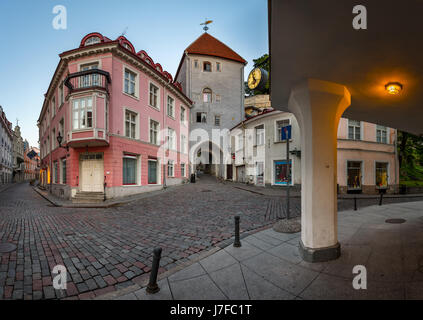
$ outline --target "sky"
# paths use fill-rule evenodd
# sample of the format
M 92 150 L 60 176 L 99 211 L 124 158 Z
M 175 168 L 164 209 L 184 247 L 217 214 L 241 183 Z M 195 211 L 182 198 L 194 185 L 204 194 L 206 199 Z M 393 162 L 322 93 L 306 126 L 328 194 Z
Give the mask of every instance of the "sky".
M 23 138 L 28 140 L 30 145 L 38 147 L 38 133 L 37 122 L 48 86 L 59 61 L 59 53 L 79 47 L 82 38 L 88 33 L 99 32 L 113 40 L 126 31 L 125 35 L 134 46 L 136 51 L 144 50 L 156 61 L 174 76 L 183 52 L 191 43 L 203 33 L 201 23 L 207 19 L 215 21 L 210 25 L 209 33 L 230 47 L 248 61 L 245 72 L 247 76 L 253 64 L 252 60 L 268 52 L 267 0 L 147 0 L 0 0 L 0 104 L 14 127 L 18 118 Z M 67 16 L 67 30 L 55 30 L 52 23 L 55 16 L 52 9 L 57 5 L 66 6 Z

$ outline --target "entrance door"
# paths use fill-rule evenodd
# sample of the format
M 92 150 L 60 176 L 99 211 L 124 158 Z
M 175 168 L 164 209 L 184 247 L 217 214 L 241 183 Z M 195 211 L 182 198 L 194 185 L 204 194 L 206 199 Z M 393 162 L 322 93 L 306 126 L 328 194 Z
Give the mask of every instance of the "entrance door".
M 104 192 L 104 179 L 103 158 L 102 154 L 89 154 L 81 156 L 81 173 L 82 179 L 81 190 L 84 192 Z
M 227 165 L 227 180 L 232 180 L 233 176 L 233 169 L 232 165 Z
M 256 165 L 256 185 L 260 186 L 264 186 L 264 166 L 263 162 L 257 162 Z
M 238 166 L 237 169 L 237 181 L 243 183 L 245 182 L 245 166 Z

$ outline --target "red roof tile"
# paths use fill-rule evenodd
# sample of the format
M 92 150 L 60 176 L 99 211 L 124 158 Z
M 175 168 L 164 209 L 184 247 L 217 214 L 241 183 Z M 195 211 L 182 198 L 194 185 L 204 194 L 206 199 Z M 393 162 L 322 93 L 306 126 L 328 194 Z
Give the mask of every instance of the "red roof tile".
M 207 33 L 203 33 L 200 37 L 191 44 L 186 50 L 190 54 L 198 54 L 203 55 L 214 56 L 224 58 L 242 63 L 247 63 L 244 59 L 234 51 L 223 43 Z

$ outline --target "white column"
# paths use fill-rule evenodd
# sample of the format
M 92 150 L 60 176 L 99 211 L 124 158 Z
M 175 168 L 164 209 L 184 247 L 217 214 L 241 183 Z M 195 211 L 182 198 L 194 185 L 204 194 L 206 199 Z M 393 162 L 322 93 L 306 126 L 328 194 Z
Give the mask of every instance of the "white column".
M 349 92 L 343 85 L 315 79 L 308 79 L 292 89 L 288 105 L 289 110 L 295 115 L 300 127 L 301 137 L 302 187 L 301 191 L 302 197 L 302 232 L 300 246 L 300 250 L 304 260 L 311 262 L 327 261 L 338 258 L 340 254 L 340 246 L 337 239 L 337 136 L 339 120 L 344 112 L 349 106 L 351 102 L 351 97 Z

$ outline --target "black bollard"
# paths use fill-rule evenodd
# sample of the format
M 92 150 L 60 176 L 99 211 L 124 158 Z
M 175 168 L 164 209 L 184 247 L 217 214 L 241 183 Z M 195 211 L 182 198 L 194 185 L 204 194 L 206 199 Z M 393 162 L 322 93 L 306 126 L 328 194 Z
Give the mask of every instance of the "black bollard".
M 382 192 L 380 193 L 379 206 L 382 206 L 383 198 L 383 193 Z
M 357 199 L 358 198 L 354 197 L 354 211 L 357 211 Z
M 239 216 L 235 216 L 235 236 L 234 247 L 241 247 L 240 236 L 240 229 L 239 225 L 240 221 L 240 217 Z
M 153 252 L 153 259 L 149 282 L 146 289 L 147 293 L 154 294 L 160 291 L 160 289 L 157 284 L 157 278 L 160 261 L 161 256 L 162 248 L 155 248 Z

